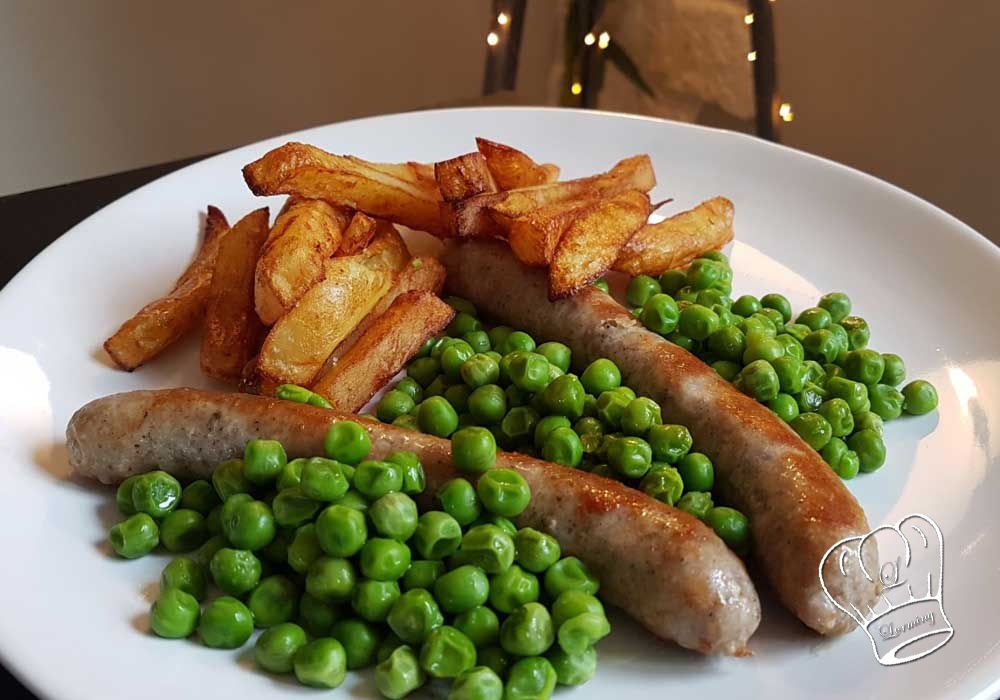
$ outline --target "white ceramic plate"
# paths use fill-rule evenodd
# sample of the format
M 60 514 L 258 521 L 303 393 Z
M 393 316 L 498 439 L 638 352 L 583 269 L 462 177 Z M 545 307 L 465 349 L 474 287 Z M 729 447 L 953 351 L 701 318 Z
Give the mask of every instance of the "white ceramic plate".
M 313 695 L 311 691 L 253 672 L 249 653 L 208 650 L 191 642 L 169 642 L 141 632 L 164 557 L 127 563 L 108 557 L 104 537 L 114 515 L 109 492 L 69 479 L 63 440 L 65 423 L 76 408 L 96 396 L 137 388 L 210 384 L 199 375 L 196 339 L 132 374 L 111 368 L 100 343 L 142 304 L 166 291 L 194 252 L 203 207 L 214 202 L 234 220 L 260 203 L 245 188 L 239 168 L 289 138 L 376 160 L 439 160 L 469 151 L 477 134 L 514 144 L 540 159 L 558 163 L 567 177 L 594 173 L 635 152 L 651 153 L 660 184 L 654 195 L 676 198 L 675 211 L 719 193 L 736 202 L 735 287 L 738 293 L 784 292 L 798 309 L 811 305 L 822 291 L 846 290 L 873 328 L 873 347 L 905 356 L 910 376 L 933 380 L 941 396 L 937 414 L 893 422 L 887 430 L 889 458 L 882 470 L 849 483 L 875 526 L 917 511 L 937 520 L 945 539 L 944 605 L 956 635 L 944 648 L 916 662 L 893 668 L 879 666 L 862 631 L 829 642 L 809 633 L 764 592 L 764 621 L 752 641 L 753 658 L 709 660 L 660 642 L 624 619 L 616 619 L 614 634 L 600 645 L 599 675 L 589 684 L 559 697 L 858 698 L 988 698 L 1000 690 L 1000 568 L 1000 473 L 1000 338 L 994 306 L 1000 293 L 1000 251 L 968 227 L 913 195 L 845 167 L 742 135 L 647 119 L 600 113 L 539 109 L 477 109 L 403 114 L 322 127 L 261 143 L 205 160 L 143 187 L 87 219 L 44 251 L 0 293 L 0 450 L 5 462 L 0 484 L 0 537 L 4 564 L 0 569 L 0 656 L 36 692 L 53 699 L 218 697 L 273 698 L 278 693 Z M 339 696 L 374 697 L 370 677 L 352 674 Z

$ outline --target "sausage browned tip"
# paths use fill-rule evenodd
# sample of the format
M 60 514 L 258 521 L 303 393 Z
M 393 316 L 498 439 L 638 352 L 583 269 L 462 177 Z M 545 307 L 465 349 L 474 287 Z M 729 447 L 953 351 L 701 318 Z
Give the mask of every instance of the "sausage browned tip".
M 656 635 L 703 653 L 742 654 L 761 617 L 758 597 L 742 562 L 701 521 L 616 482 L 517 454 L 499 452 L 496 466 L 516 469 L 532 487 L 532 503 L 517 523 L 545 530 L 558 538 L 565 553 L 579 556 L 601 580 L 604 600 L 622 609 Z M 178 389 L 124 393 L 98 399 L 77 410 L 66 429 L 70 464 L 78 474 L 113 484 L 131 475 L 159 468 L 183 478 L 205 478 L 223 460 L 241 456 L 246 442 L 254 437 L 281 440 L 290 458 L 322 455 L 325 436 L 333 422 L 357 418 L 330 410 L 257 396 Z M 406 450 L 418 453 L 426 474 L 429 494 L 457 475 L 451 462 L 449 441 L 361 419 L 372 439 L 372 458 L 380 458 L 393 451 Z
M 835 607 L 823 590 L 817 571 L 826 550 L 843 538 L 865 534 L 870 530 L 863 510 L 833 470 L 783 422 L 761 404 L 739 392 L 696 357 L 645 328 L 609 295 L 592 286 L 567 299 L 550 303 L 545 273 L 522 266 L 504 244 L 483 239 L 449 244 L 444 255 L 449 291 L 473 302 L 485 315 L 525 330 L 540 340 L 558 340 L 572 348 L 574 364 L 581 369 L 596 358 L 610 358 L 620 368 L 624 381 L 660 403 L 664 420 L 687 425 L 699 450 L 709 455 L 715 465 L 718 494 L 749 517 L 755 554 L 783 603 L 811 628 L 823 634 L 841 634 L 855 627 L 852 619 Z M 876 587 L 859 569 L 830 579 L 831 595 L 854 603 L 860 608 L 875 601 Z

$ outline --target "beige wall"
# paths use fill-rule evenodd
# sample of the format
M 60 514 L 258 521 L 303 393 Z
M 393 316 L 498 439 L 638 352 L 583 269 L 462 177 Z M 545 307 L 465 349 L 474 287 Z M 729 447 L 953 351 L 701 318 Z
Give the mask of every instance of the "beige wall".
M 1000 242 L 1000 181 L 996 175 L 1000 159 L 1000 4 L 995 0 L 964 0 L 947 4 L 938 0 L 846 0 L 840 3 L 815 0 L 777 0 L 774 5 L 781 91 L 794 104 L 795 120 L 782 128 L 782 140 L 792 146 L 827 156 L 880 176 L 946 209 L 993 239 Z
M 238 0 L 175 0 L 168 2 L 111 0 L 0 0 L 0 195 L 31 189 L 224 149 L 291 130 L 355 117 L 468 101 L 481 93 L 491 0 Z M 526 38 L 526 61 L 536 60 L 550 48 L 545 5 L 534 4 Z M 527 70 L 521 84 L 527 95 L 544 93 L 547 73 Z

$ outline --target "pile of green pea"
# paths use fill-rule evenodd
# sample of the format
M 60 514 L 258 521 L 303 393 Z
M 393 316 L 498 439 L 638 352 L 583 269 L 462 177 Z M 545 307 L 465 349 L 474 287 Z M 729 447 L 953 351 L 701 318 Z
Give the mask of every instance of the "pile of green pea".
M 714 467 L 707 455 L 692 451 L 692 437 L 686 426 L 663 424 L 659 404 L 623 385 L 620 370 L 610 359 L 597 359 L 578 376 L 570 372 L 572 350 L 560 342 L 537 343 L 529 334 L 506 326 L 484 327 L 472 303 L 452 296 L 446 300 L 458 311 L 445 336 L 431 339 L 407 366 L 407 376 L 384 394 L 377 407 L 377 418 L 386 423 L 451 439 L 457 447 L 455 464 L 472 468 L 477 459 L 492 460 L 497 448 L 531 454 L 567 467 L 578 468 L 621 481 L 707 522 L 732 549 L 744 554 L 750 537 L 747 519 L 740 511 L 713 503 Z
M 454 439 L 455 458 L 474 479 L 454 478 L 436 495 L 441 509 L 420 512 L 414 499 L 426 489 L 423 467 L 414 453 L 394 452 L 383 461 L 367 460 L 371 439 L 357 422 L 339 422 L 325 436 L 325 457 L 288 460 L 279 441 L 251 440 L 243 457 L 218 465 L 211 478 L 184 485 L 162 470 L 128 478 L 117 490 L 117 503 L 126 519 L 111 528 L 109 540 L 117 555 L 134 560 L 158 547 L 186 555 L 173 559 L 162 572 L 159 596 L 149 612 L 152 632 L 164 638 L 186 638 L 196 633 L 207 647 L 229 649 L 244 646 L 256 628 L 264 628 L 255 643 L 255 661 L 266 672 L 294 675 L 304 685 L 331 689 L 344 683 L 347 670 L 375 666 L 375 684 L 385 698 L 402 698 L 434 678 L 451 681 L 450 700 L 548 699 L 557 683 L 576 686 L 592 678 L 597 666 L 595 644 L 611 630 L 597 594 L 600 584 L 579 559 L 563 556 L 557 539 L 531 528 L 517 529 L 510 520 L 526 509 L 532 496 L 527 482 L 514 470 L 495 468 L 489 456 Z M 222 596 L 207 596 L 212 583 Z
M 803 438 L 844 480 L 879 469 L 885 463 L 884 423 L 903 414 L 923 415 L 937 408 L 938 398 L 933 384 L 917 379 L 899 389 L 906 377 L 905 363 L 898 355 L 869 349 L 870 329 L 865 319 L 852 314 L 851 300 L 844 292 L 823 294 L 815 307 L 807 308 L 794 317 L 789 299 L 779 294 L 731 298 L 733 274 L 726 255 L 713 251 L 693 261 L 686 270 L 669 270 L 656 279 L 649 276 L 633 277 L 626 291 L 631 309 L 646 327 L 698 356 L 744 393 L 765 404 Z

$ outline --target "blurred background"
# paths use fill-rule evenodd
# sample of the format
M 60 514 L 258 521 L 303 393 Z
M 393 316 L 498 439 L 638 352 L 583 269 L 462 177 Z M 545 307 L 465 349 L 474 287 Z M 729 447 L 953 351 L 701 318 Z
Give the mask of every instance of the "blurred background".
M 488 104 L 572 105 L 653 115 L 743 131 L 837 160 L 895 183 L 946 209 L 996 241 L 1000 241 L 1000 204 L 992 168 L 1000 159 L 1000 136 L 994 126 L 1000 107 L 994 68 L 1000 64 L 1000 3 L 990 0 L 945 4 L 932 0 L 750 0 L 436 0 L 427 3 L 402 0 L 240 0 L 149 2 L 118 0 L 0 0 L 0 197 L 215 152 L 288 131 L 363 116 L 426 108 Z

